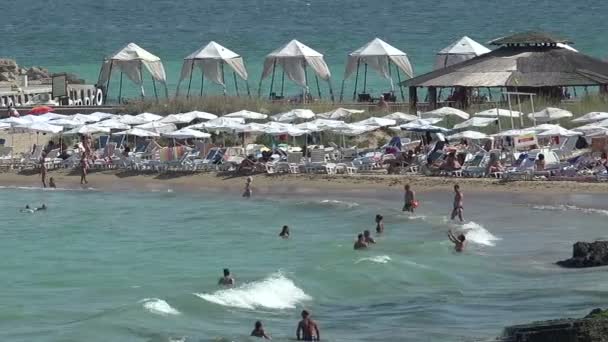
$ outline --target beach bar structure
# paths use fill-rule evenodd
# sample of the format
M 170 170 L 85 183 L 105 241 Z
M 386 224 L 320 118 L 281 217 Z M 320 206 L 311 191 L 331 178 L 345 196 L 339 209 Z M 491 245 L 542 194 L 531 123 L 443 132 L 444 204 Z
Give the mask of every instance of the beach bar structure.
M 567 39 L 557 38 L 543 32 L 526 32 L 492 40 L 490 44 L 499 47 L 490 52 L 459 63 L 418 76 L 403 82 L 402 85 L 409 87 L 409 98 L 412 109 L 417 108 L 418 101 L 417 88 L 427 88 L 429 105 L 431 109 L 437 108 L 438 98 L 438 89 L 451 88 L 460 96 L 453 98 L 457 106 L 463 108 L 468 107 L 469 95 L 474 89 L 487 88 L 497 88 L 504 91 L 535 94 L 541 97 L 561 100 L 563 87 L 598 86 L 601 93 L 605 92 L 608 81 L 608 63 L 604 61 L 585 55 L 563 45 L 570 43 Z
M 141 96 L 145 97 L 143 82 L 144 81 L 143 72 L 144 66 L 151 76 L 155 96 L 158 100 L 158 94 L 156 82 L 160 83 L 164 86 L 166 98 L 168 95 L 168 91 L 166 81 L 166 75 L 164 67 L 160 58 L 150 53 L 134 43 L 130 43 L 103 61 L 97 85 L 105 88 L 104 95 L 104 103 L 109 94 L 110 81 L 113 73 L 120 70 L 120 77 L 118 95 L 118 99 L 120 104 L 122 94 L 123 78 L 125 74 L 130 80 L 141 88 Z
M 478 56 L 482 55 L 491 51 L 491 50 L 477 42 L 467 36 L 466 35 L 438 52 L 437 55 L 434 70 L 447 67 L 451 65 L 460 63 Z
M 269 95 L 270 100 L 284 98 L 285 80 L 285 76 L 303 89 L 303 102 L 306 102 L 306 98 L 310 95 L 310 91 L 308 77 L 308 71 L 309 67 L 313 71 L 319 98 L 323 97 L 319 83 L 319 78 L 327 82 L 331 100 L 334 100 L 333 90 L 330 79 L 331 74 L 322 54 L 294 39 L 280 48 L 270 53 L 265 59 L 263 71 L 258 90 L 258 96 L 261 96 L 262 86 L 262 81 L 271 76 Z M 278 96 L 274 89 L 276 77 L 276 70 L 277 66 L 281 66 L 282 70 L 280 85 L 280 92 Z
M 408 78 L 413 77 L 414 72 L 406 53 L 394 47 L 378 38 L 376 38 L 348 55 L 347 63 L 340 95 L 340 101 L 343 100 L 344 89 L 346 80 L 355 72 L 354 90 L 353 93 L 353 101 L 366 102 L 371 102 L 371 96 L 367 93 L 367 83 L 368 67 L 372 68 L 382 77 L 390 81 L 391 94 L 394 98 L 393 68 L 394 68 L 399 85 L 401 83 L 401 76 L 400 71 L 404 73 Z M 361 66 L 363 66 L 362 77 L 362 93 L 358 93 L 359 79 Z M 405 101 L 403 90 L 400 86 L 402 100 Z
M 223 87 L 224 94 L 226 94 L 225 66 L 229 67 L 232 71 L 232 77 L 234 82 L 235 94 L 239 97 L 238 77 L 245 82 L 245 89 L 248 95 L 250 95 L 248 80 L 248 74 L 242 57 L 236 53 L 213 41 L 205 45 L 185 58 L 183 64 L 180 78 L 177 89 L 177 94 L 179 97 L 180 85 L 184 80 L 188 80 L 188 84 L 186 96 L 190 96 L 194 71 L 197 67 L 201 70 L 200 87 L 200 96 L 203 96 L 204 90 L 204 82 L 205 78 L 214 83 Z

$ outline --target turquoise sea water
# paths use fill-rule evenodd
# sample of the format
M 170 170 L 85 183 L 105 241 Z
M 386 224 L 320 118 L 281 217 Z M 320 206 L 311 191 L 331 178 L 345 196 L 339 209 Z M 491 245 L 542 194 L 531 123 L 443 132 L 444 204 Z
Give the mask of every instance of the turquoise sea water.
M 608 1 L 590 0 L 582 2 L 559 0 L 489 2 L 480 0 L 399 1 L 291 0 L 214 1 L 206 0 L 106 0 L 98 1 L 78 0 L 49 3 L 35 0 L 21 0 L 4 9 L 0 27 L 3 36 L 0 55 L 17 58 L 20 64 L 49 66 L 52 70 L 76 72 L 92 83 L 96 82 L 102 58 L 130 42 L 135 42 L 164 59 L 171 89 L 176 85 L 182 58 L 209 41 L 215 40 L 244 56 L 251 76 L 250 85 L 257 90 L 263 56 L 295 37 L 323 53 L 333 73 L 334 88 L 338 93 L 347 54 L 377 36 L 408 53 L 417 75 L 431 70 L 436 52 L 465 34 L 483 43 L 498 36 L 524 30 L 541 29 L 571 38 L 580 51 L 601 58 L 608 56 L 608 45 L 602 13 L 608 13 Z M 369 89 L 376 94 L 389 88 L 387 82 L 370 76 Z M 348 84 L 345 94 L 352 94 L 352 84 Z
M 543 319 L 583 315 L 592 308 L 608 306 L 606 291 L 608 284 L 602 270 L 563 270 L 552 263 L 570 256 L 573 241 L 606 238 L 605 223 L 608 212 L 596 204 L 606 202 L 606 196 L 576 195 L 548 198 L 541 195 L 534 198 L 464 194 L 469 245 L 462 255 L 455 254 L 444 233 L 454 226 L 447 222 L 451 194 L 420 194 L 421 209 L 411 218 L 399 211 L 401 194 L 383 193 L 356 199 L 336 195 L 320 197 L 268 197 L 243 200 L 238 193 L 109 192 L 93 191 L 43 191 L 36 189 L 1 189 L 0 194 L 0 272 L 2 276 L 0 296 L 0 341 L 251 341 L 248 335 L 256 320 L 262 320 L 275 341 L 293 340 L 300 309 L 310 309 L 320 326 L 324 341 L 461 341 L 486 340 L 497 336 L 505 325 Z M 369 251 L 352 251 L 352 243 L 357 232 L 373 228 L 373 217 L 378 213 L 385 215 L 386 231 Z M 224 267 L 229 267 L 238 281 L 236 289 L 218 289 L 217 281 Z M 32 205 L 48 204 L 47 212 L 18 213 L 25 203 Z M 292 240 L 282 240 L 276 236 L 284 223 L 291 226 Z

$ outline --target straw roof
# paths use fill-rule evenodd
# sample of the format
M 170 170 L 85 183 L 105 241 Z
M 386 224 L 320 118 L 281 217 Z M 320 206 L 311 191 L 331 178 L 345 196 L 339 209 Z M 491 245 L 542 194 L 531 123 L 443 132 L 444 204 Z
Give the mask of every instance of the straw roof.
M 567 39 L 562 38 L 554 36 L 548 33 L 536 31 L 529 31 L 514 34 L 509 36 L 497 38 L 489 42 L 489 44 L 501 46 L 506 45 L 555 45 L 559 43 L 564 44 L 571 44 L 572 42 Z

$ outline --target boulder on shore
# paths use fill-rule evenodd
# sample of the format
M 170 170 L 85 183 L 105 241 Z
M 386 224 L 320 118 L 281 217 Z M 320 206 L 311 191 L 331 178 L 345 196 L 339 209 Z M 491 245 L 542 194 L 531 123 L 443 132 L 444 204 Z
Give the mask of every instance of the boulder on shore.
M 593 242 L 578 242 L 573 245 L 573 256 L 569 259 L 557 262 L 557 265 L 564 267 L 573 268 L 595 267 L 608 265 L 608 241 L 597 241 Z
M 529 342 L 604 342 L 608 341 L 608 310 L 595 309 L 583 319 L 567 319 L 536 322 L 530 324 L 513 326 L 505 328 L 501 341 L 509 341 L 518 342 L 522 341 Z

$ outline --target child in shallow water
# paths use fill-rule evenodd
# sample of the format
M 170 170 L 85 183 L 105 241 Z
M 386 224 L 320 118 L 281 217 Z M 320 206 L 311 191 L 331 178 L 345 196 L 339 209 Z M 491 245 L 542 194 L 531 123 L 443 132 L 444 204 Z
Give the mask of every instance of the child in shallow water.
M 376 228 L 376 232 L 379 233 L 383 233 L 384 229 L 383 216 L 379 214 L 375 216 Z
M 252 181 L 252 177 L 250 175 L 246 180 L 245 188 L 244 192 L 242 196 L 246 198 L 250 198 L 252 194 L 251 185 Z

